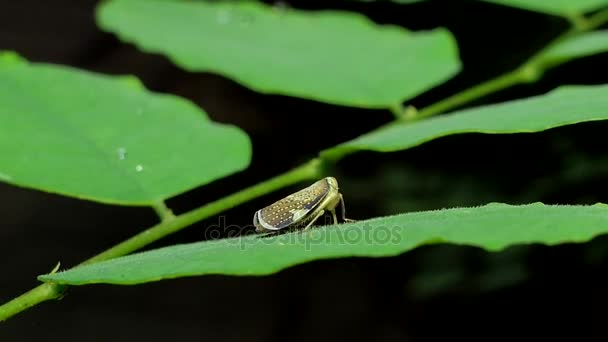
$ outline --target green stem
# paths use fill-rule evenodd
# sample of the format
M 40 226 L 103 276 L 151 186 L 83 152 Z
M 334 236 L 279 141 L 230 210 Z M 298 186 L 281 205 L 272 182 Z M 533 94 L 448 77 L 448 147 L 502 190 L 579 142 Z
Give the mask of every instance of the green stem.
M 416 116 L 411 117 L 411 121 L 417 120 L 441 113 L 465 104 L 469 102 L 487 95 L 509 87 L 515 84 L 525 81 L 525 77 L 523 77 L 522 69 L 517 69 L 517 70 L 507 73 L 478 85 L 463 91 L 422 109 L 418 112 Z
M 585 22 L 584 29 L 587 31 L 592 30 L 599 27 L 608 22 L 608 8 L 601 10 L 596 13 L 588 18 Z
M 50 282 L 38 286 L 16 298 L 0 306 L 0 322 L 5 320 L 39 303 L 49 300 L 56 299 L 61 297 L 66 287 Z
M 162 221 L 166 221 L 171 220 L 176 217 L 175 216 L 171 210 L 171 209 L 167 207 L 165 201 L 160 202 L 153 205 L 153 208 L 161 220 Z
M 304 180 L 315 179 L 321 174 L 323 165 L 319 159 L 314 159 L 309 162 L 285 173 L 215 201 L 186 213 L 174 216 L 170 219 L 165 219 L 160 223 L 128 239 L 85 261 L 81 265 L 88 264 L 126 255 L 162 238 L 180 230 L 194 223 L 263 195 Z M 59 298 L 65 289 L 63 286 L 50 282 L 41 285 L 0 306 L 0 321 L 5 320 L 16 314 L 42 302 Z
M 394 117 L 395 122 L 396 121 L 400 121 L 404 119 L 404 115 L 405 109 L 401 103 L 397 103 L 399 104 L 394 105 L 389 108 Z

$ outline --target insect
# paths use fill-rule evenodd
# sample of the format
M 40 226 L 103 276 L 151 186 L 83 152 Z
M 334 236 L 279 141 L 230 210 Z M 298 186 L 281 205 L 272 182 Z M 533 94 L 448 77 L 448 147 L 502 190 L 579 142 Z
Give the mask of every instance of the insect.
M 297 229 L 307 230 L 310 226 L 327 212 L 331 212 L 334 224 L 338 223 L 336 212 L 337 205 L 341 205 L 341 217 L 345 222 L 354 221 L 345 217 L 345 209 L 343 197 L 339 190 L 337 180 L 333 177 L 325 177 L 309 186 L 255 212 L 253 219 L 254 225 L 257 233 L 274 233 L 294 230 Z

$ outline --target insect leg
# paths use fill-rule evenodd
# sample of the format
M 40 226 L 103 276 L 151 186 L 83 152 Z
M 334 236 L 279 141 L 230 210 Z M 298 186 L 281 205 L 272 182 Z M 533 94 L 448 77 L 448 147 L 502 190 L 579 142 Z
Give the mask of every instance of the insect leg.
M 345 205 L 344 200 L 342 194 L 340 194 L 340 202 L 342 214 L 342 219 L 346 222 L 355 222 L 356 220 L 346 218 L 345 213 Z
M 320 210 L 318 214 L 301 230 L 305 230 L 309 228 L 317 219 L 323 215 L 325 211 L 324 210 Z
M 333 219 L 333 224 L 337 224 L 338 222 L 337 220 L 335 208 L 331 210 L 331 212 Z

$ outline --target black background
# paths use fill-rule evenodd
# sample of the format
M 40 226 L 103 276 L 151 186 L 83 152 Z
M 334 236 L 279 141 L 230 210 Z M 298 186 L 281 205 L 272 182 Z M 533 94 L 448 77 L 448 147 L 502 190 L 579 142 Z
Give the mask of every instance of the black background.
M 132 286 L 97 285 L 71 288 L 64 300 L 41 304 L 0 325 L 0 341 L 60 340 L 64 341 L 203 340 L 248 341 L 328 341 L 343 340 L 416 341 L 474 339 L 570 338 L 577 340 L 605 340 L 608 239 L 600 237 L 586 244 L 516 246 L 499 253 L 488 253 L 475 248 L 440 245 L 423 247 L 394 258 L 354 258 L 316 261 L 262 277 L 204 276 Z M 179 214 L 285 171 L 315 157 L 320 150 L 355 137 L 393 119 L 390 112 L 339 107 L 290 97 L 260 95 L 216 74 L 184 72 L 162 56 L 143 53 L 95 27 L 93 0 L 5 1 L 0 1 L 0 49 L 13 50 L 31 61 L 57 63 L 109 74 L 134 74 L 150 89 L 185 96 L 201 106 L 214 121 L 236 124 L 248 133 L 253 143 L 253 162 L 245 171 L 169 200 L 167 204 Z M 500 202 L 516 204 L 540 201 L 553 204 L 589 204 L 608 201 L 608 160 L 605 141 L 606 122 L 595 122 L 569 126 L 533 134 L 501 135 L 466 134 L 442 138 L 403 152 L 385 154 L 361 152 L 343 159 L 331 171 L 340 181 L 350 217 L 358 219 L 402 212 Z M 152 209 L 103 205 L 0 184 L 0 303 L 37 285 L 36 275 L 49 272 L 59 260 L 67 268 L 156 223 Z M 456 37 L 464 67 L 461 73 L 448 82 L 408 102 L 419 108 L 512 69 L 569 26 L 560 18 L 474 1 L 430 1 L 404 6 L 385 1 L 364 4 L 354 1 L 290 1 L 292 7 L 312 10 L 330 8 L 358 11 L 379 23 L 394 23 L 416 31 L 446 26 Z M 544 93 L 562 84 L 600 84 L 608 82 L 605 54 L 574 61 L 550 71 L 537 83 L 517 86 L 468 105 L 496 102 Z M 300 184 L 257 199 L 224 213 L 228 224 L 250 225 L 253 211 L 305 185 Z M 151 248 L 206 239 L 218 218 L 208 219 L 147 247 Z M 297 137 L 317 136 L 304 144 Z

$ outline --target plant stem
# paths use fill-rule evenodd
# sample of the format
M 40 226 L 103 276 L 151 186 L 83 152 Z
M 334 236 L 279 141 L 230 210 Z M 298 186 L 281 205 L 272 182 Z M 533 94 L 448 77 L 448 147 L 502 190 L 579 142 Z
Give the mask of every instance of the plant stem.
M 44 301 L 60 298 L 66 287 L 52 282 L 48 282 L 38 286 L 16 298 L 0 306 L 0 322 L 5 320 L 35 305 Z
M 128 254 L 196 222 L 231 208 L 255 198 L 301 181 L 317 178 L 321 173 L 323 165 L 319 159 L 314 159 L 302 165 L 283 174 L 257 184 L 193 210 L 164 220 L 158 224 L 132 237 L 85 261 L 81 265 L 102 261 Z M 65 290 L 65 286 L 49 282 L 43 284 L 0 306 L 0 321 L 3 321 L 41 302 L 59 298 Z
M 502 75 L 473 87 L 458 93 L 424 108 L 419 111 L 416 116 L 412 116 L 410 121 L 414 121 L 441 113 L 467 103 L 471 101 L 506 88 L 525 80 L 521 71 L 521 69 L 518 69 Z
M 171 209 L 167 207 L 166 202 L 162 201 L 153 206 L 153 208 L 161 220 L 162 221 L 167 221 L 172 219 L 176 217 L 175 216 L 171 210 Z
M 405 109 L 400 102 L 399 104 L 394 105 L 389 108 L 394 117 L 394 121 L 400 121 L 404 119 L 404 115 Z
M 599 27 L 608 22 L 608 8 L 601 10 L 596 13 L 587 19 L 585 20 L 585 24 L 584 29 L 588 31 L 588 30 L 592 30 Z

